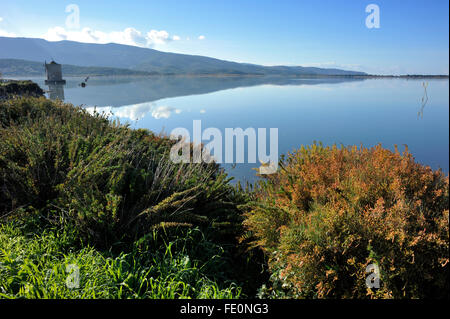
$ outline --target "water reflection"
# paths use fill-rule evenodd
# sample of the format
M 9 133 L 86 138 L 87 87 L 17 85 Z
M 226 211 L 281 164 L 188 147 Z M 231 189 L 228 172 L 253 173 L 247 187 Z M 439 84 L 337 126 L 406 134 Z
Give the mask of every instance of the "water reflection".
M 178 76 L 153 76 L 151 77 L 93 77 L 89 78 L 89 84 L 82 88 L 79 84 L 85 78 L 67 78 L 66 90 L 66 94 L 71 94 L 66 97 L 72 103 L 76 105 L 86 104 L 90 105 L 118 107 L 129 105 L 136 105 L 155 101 L 167 98 L 205 94 L 214 92 L 242 87 L 250 87 L 262 85 L 291 86 L 297 86 L 341 83 L 348 82 L 360 82 L 364 79 L 340 78 L 301 78 L 267 77 L 258 76 L 248 77 L 200 77 Z
M 64 85 L 62 84 L 50 84 L 48 85 L 49 89 L 48 93 L 50 99 L 53 100 L 59 99 L 59 100 L 63 101 L 65 100 L 64 91 Z
M 143 118 L 149 113 L 151 113 L 151 116 L 156 119 L 168 119 L 173 113 L 177 114 L 181 113 L 181 109 L 176 108 L 167 106 L 158 106 L 153 102 L 148 102 L 131 105 L 127 105 L 119 107 L 106 106 L 98 107 L 87 107 L 88 112 L 92 113 L 95 111 L 99 113 L 111 114 L 120 118 L 131 119 L 129 120 L 135 121 L 139 120 Z
M 192 128 L 193 120 L 200 119 L 204 128 L 213 127 L 223 131 L 227 128 L 279 128 L 279 155 L 319 140 L 326 145 L 338 144 L 371 146 L 381 143 L 385 147 L 392 149 L 394 145 L 406 144 L 418 162 L 448 171 L 448 111 L 448 80 L 426 80 L 430 85 L 423 84 L 424 80 L 384 79 L 302 78 L 262 77 L 159 77 L 91 77 L 84 88 L 79 85 L 85 78 L 67 78 L 66 86 L 52 87 L 50 97 L 63 99 L 67 102 L 93 110 L 95 105 L 98 112 L 112 113 L 125 122 L 129 120 L 132 127 L 149 129 L 154 132 L 169 132 L 176 127 Z M 254 164 L 244 163 L 233 169 L 224 166 L 231 175 L 242 181 L 254 181 Z M 37 83 L 44 87 L 44 79 L 38 79 Z
M 427 82 L 423 82 L 422 85 L 424 88 L 424 94 L 421 101 L 421 107 L 418 113 L 418 118 L 422 118 L 423 120 L 423 113 L 426 103 L 427 105 L 428 99 L 428 95 L 427 90 L 428 84 Z

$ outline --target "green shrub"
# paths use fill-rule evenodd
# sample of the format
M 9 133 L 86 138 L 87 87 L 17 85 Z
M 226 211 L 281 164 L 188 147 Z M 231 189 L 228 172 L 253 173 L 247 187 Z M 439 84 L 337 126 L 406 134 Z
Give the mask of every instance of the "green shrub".
M 247 295 L 253 296 L 260 279 L 260 264 L 236 242 L 242 228 L 242 216 L 237 206 L 246 202 L 250 196 L 247 191 L 229 184 L 230 178 L 215 164 L 174 164 L 169 159 L 169 151 L 174 141 L 142 129 L 134 130 L 110 119 L 103 114 L 90 114 L 82 108 L 41 98 L 18 98 L 0 102 L 0 226 L 8 227 L 12 223 L 24 233 L 4 237 L 1 259 L 14 261 L 1 276 L 4 297 L 100 298 L 148 298 L 203 297 L 208 298 L 239 297 L 243 288 Z M 90 274 L 91 281 L 84 282 L 83 290 L 75 291 L 64 289 L 65 267 L 69 257 Z M 56 281 L 45 282 L 43 268 L 55 267 Z M 20 254 L 26 255 L 36 272 L 36 278 L 31 275 Z M 37 244 L 52 252 L 43 252 L 43 261 L 35 253 Z M 7 245 L 7 238 L 21 243 L 18 247 Z M 64 246 L 54 237 L 64 233 Z
M 173 164 L 167 155 L 174 142 L 165 137 L 157 136 L 146 130 L 135 130 L 111 121 L 103 115 L 97 114 L 91 115 L 81 108 L 75 108 L 70 105 L 43 99 L 28 98 L 5 101 L 0 103 L 0 180 L 2 191 L 0 195 L 0 216 L 40 221 L 47 224 L 70 224 L 85 241 L 99 247 L 108 247 L 119 242 L 130 243 L 149 232 L 160 224 L 173 225 L 219 226 L 218 232 L 232 229 L 233 224 L 239 221 L 239 213 L 235 205 L 244 197 L 228 184 L 229 179 L 216 164 Z
M 352 147 L 324 147 L 315 144 L 289 154 L 282 159 L 281 168 L 276 174 L 269 175 L 256 191 L 256 199 L 246 217 L 245 224 L 256 238 L 254 245 L 260 247 L 267 253 L 274 287 L 261 290 L 263 296 L 310 298 L 449 298 L 449 179 L 440 171 L 434 171 L 415 162 L 407 150 L 402 154 L 384 149 L 380 146 L 368 149 Z M 366 266 L 376 264 L 380 269 L 381 285 L 379 289 L 366 287 Z
M 9 80 L 1 81 L 1 75 L 0 77 L 0 98 L 13 98 L 16 96 L 23 96 L 27 95 L 30 96 L 39 97 L 44 95 L 44 91 L 35 83 L 31 81 L 27 80 Z

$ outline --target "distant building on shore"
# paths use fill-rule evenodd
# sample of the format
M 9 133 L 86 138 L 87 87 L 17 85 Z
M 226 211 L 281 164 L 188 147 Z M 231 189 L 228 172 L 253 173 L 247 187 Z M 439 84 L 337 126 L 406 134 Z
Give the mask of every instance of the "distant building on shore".
M 45 84 L 65 84 L 66 82 L 62 77 L 62 69 L 61 64 L 59 64 L 54 61 L 53 61 L 49 63 L 50 64 L 45 63 L 45 67 L 47 78 L 47 80 L 45 80 Z

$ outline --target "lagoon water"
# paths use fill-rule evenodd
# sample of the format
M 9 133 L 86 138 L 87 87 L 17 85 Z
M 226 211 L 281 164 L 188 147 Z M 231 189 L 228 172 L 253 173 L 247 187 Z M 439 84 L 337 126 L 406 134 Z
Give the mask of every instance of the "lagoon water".
M 282 154 L 306 144 L 320 141 L 326 145 L 335 144 L 373 146 L 380 143 L 385 147 L 393 150 L 396 144 L 401 151 L 406 144 L 416 160 L 435 169 L 442 168 L 445 173 L 449 173 L 449 79 L 336 79 L 299 79 L 248 77 L 197 77 L 124 77 L 118 78 L 98 77 L 89 79 L 85 88 L 78 85 L 84 80 L 80 78 L 68 78 L 63 92 L 65 101 L 92 109 L 95 105 L 98 111 L 111 112 L 123 122 L 129 122 L 132 127 L 149 129 L 155 132 L 170 132 L 173 128 L 184 127 L 192 133 L 193 120 L 201 120 L 202 128 L 215 127 L 224 132 L 226 128 L 278 128 L 278 153 Z M 251 168 L 260 164 L 225 165 L 226 171 L 240 181 L 256 181 L 255 172 Z M 52 95 L 61 96 L 61 88 L 52 88 Z M 42 79 L 33 79 L 43 88 L 49 90 Z M 424 81 L 428 84 L 426 91 L 428 100 L 425 96 Z

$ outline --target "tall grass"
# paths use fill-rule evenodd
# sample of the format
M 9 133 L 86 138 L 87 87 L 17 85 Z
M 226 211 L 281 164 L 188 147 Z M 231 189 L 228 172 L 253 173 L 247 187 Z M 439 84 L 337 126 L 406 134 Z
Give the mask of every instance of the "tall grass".
M 19 229 L 10 225 L 0 225 L 0 298 L 80 298 L 84 299 L 99 298 L 153 298 L 157 299 L 174 298 L 239 298 L 242 290 L 235 284 L 220 285 L 207 276 L 208 265 L 193 258 L 186 249 L 176 250 L 176 242 L 166 242 L 162 248 L 157 251 L 143 253 L 138 247 L 128 253 L 121 253 L 115 257 L 110 253 L 100 252 L 88 246 L 76 251 L 70 248 L 70 236 L 66 232 L 46 231 L 40 235 L 24 235 Z M 79 267 L 79 287 L 74 288 L 67 284 L 71 274 L 69 265 Z M 195 230 L 190 230 L 181 240 L 188 241 Z M 221 255 L 215 255 L 210 259 L 220 259 Z

